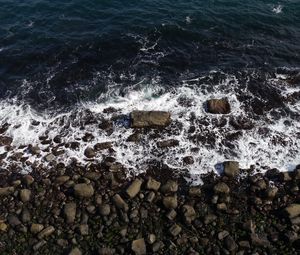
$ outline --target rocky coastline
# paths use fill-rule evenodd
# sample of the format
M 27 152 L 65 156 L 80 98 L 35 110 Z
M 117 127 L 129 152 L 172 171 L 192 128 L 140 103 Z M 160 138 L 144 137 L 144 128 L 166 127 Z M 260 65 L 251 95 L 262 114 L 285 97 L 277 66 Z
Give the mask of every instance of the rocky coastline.
M 124 166 L 113 157 L 107 156 L 100 162 L 93 162 L 97 151 L 102 149 L 113 150 L 110 142 L 87 147 L 84 151 L 85 158 L 91 159 L 84 164 L 74 161 L 67 165 L 63 163 L 49 164 L 46 169 L 37 167 L 25 175 L 14 169 L 3 169 L 0 174 L 0 254 L 67 254 L 71 255 L 88 254 L 108 255 L 113 254 L 236 254 L 297 254 L 300 249 L 300 197 L 299 193 L 300 177 L 300 169 L 299 165 L 293 172 L 280 172 L 275 169 L 269 169 L 266 173 L 253 172 L 253 169 L 241 169 L 238 162 L 226 161 L 221 164 L 223 170 L 220 175 L 213 172 L 202 175 L 203 185 L 194 186 L 186 181 L 186 172 L 178 172 L 159 162 L 151 164 L 142 174 L 128 177 Z M 153 112 L 137 111 L 131 113 L 130 126 L 138 130 L 151 129 L 161 129 L 171 124 L 171 114 L 166 112 Z M 224 99 L 207 102 L 207 111 L 213 114 L 227 114 L 230 110 L 230 104 Z M 157 143 L 158 148 L 167 148 L 179 145 L 176 140 L 170 139 Z M 10 137 L 1 134 L 0 146 L 5 146 L 8 152 L 12 141 Z M 53 162 L 56 154 L 52 152 L 43 158 L 47 162 Z M 141 134 L 137 132 L 127 139 L 136 142 Z M 38 146 L 30 146 L 31 153 L 39 154 L 40 150 Z M 189 156 L 183 159 L 185 164 L 193 164 L 193 157 Z M 107 123 L 102 128 L 108 130 L 111 124 Z M 4 152 L 2 160 L 7 158 Z

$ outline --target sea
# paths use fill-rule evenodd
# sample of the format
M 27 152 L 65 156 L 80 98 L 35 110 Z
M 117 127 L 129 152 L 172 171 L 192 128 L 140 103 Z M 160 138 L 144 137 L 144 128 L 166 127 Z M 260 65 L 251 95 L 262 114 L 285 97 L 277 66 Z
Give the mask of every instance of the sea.
M 185 169 L 196 179 L 200 174 L 218 170 L 219 164 L 226 160 L 238 160 L 242 168 L 253 168 L 260 172 L 274 167 L 282 171 L 293 170 L 300 162 L 300 0 L 242 0 L 84 0 L 0 0 L 0 125 L 1 135 L 13 138 L 11 147 L 0 146 L 0 154 L 5 155 L 0 167 L 4 169 L 12 165 L 24 172 L 30 172 L 33 164 L 50 164 L 42 159 L 50 151 L 49 147 L 61 146 L 52 141 L 54 137 L 60 136 L 65 144 L 74 141 L 81 142 L 77 149 L 64 147 L 64 153 L 54 158 L 58 162 L 67 162 L 71 160 L 86 162 L 84 151 L 87 146 L 109 141 L 113 143 L 113 150 L 104 151 L 97 155 L 97 161 L 111 154 L 133 174 L 141 173 L 154 160 L 175 169 Z M 171 112 L 173 123 L 173 132 L 163 132 L 154 140 L 151 132 L 145 134 L 140 143 L 131 143 L 126 140 L 135 131 L 119 122 L 114 122 L 114 131 L 108 133 L 99 128 L 99 123 L 116 115 L 128 116 L 132 110 L 158 110 Z M 205 102 L 212 98 L 227 98 L 231 106 L 231 112 L 227 115 L 206 113 Z M 176 139 L 180 145 L 167 149 L 156 148 L 157 140 Z M 41 155 L 31 155 L 27 148 L 28 144 L 41 147 Z M 23 153 L 31 163 L 13 160 L 11 156 L 18 152 Z M 193 156 L 194 164 L 184 165 L 183 160 L 185 156 Z M 88 141 L 82 139 L 88 132 L 93 138 Z M 50 143 L 41 144 L 41 138 L 46 136 Z M 104 110 L 114 108 L 117 112 Z M 86 122 L 87 117 L 95 121 Z

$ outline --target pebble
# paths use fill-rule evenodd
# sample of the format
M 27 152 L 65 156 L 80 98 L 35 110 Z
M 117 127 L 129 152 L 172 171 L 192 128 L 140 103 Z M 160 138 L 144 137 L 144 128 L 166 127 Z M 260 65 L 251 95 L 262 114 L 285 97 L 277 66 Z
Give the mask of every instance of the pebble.
M 30 229 L 31 233 L 36 234 L 40 232 L 44 229 L 44 226 L 42 224 L 38 224 L 34 223 L 32 224 Z
M 169 228 L 169 230 L 170 234 L 175 237 L 175 236 L 179 235 L 182 230 L 182 229 L 179 225 L 175 224 L 173 225 Z
M 38 238 L 41 239 L 42 239 L 49 236 L 54 233 L 55 229 L 53 226 L 48 226 L 48 227 L 44 229 L 38 234 Z
M 223 182 L 221 182 L 217 183 L 214 187 L 215 194 L 216 193 L 220 193 L 229 194 L 230 190 L 230 189 L 227 184 Z
M 178 205 L 177 196 L 166 196 L 168 197 L 164 197 L 163 200 L 163 205 L 168 209 L 176 209 Z
M 142 183 L 143 183 L 141 179 L 135 179 L 127 189 L 126 191 L 127 195 L 131 198 L 134 198 L 140 191 Z
M 148 190 L 158 191 L 161 185 L 161 183 L 150 177 L 147 182 L 146 187 Z
M 28 189 L 22 189 L 20 192 L 20 198 L 23 203 L 25 203 L 29 201 L 31 196 L 31 191 Z
M 146 253 L 146 245 L 144 239 L 145 238 L 140 238 L 142 239 L 139 239 L 132 241 L 132 245 L 131 246 L 133 252 L 137 255 L 145 255 Z
M 161 192 L 166 193 L 164 194 L 170 193 L 174 193 L 178 191 L 178 185 L 176 181 L 170 180 L 168 182 L 161 187 Z
M 64 207 L 64 214 L 66 218 L 66 222 L 69 224 L 70 224 L 74 223 L 76 215 L 76 210 L 77 206 L 75 202 L 68 202 L 70 203 L 66 203 Z

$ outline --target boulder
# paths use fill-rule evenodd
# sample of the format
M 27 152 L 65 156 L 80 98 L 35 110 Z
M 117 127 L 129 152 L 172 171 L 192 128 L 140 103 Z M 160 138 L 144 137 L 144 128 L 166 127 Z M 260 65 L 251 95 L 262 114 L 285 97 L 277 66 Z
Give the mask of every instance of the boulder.
M 238 175 L 239 171 L 239 162 L 233 161 L 227 161 L 223 163 L 224 169 L 224 174 L 229 177 L 236 177 L 234 176 Z
M 175 139 L 168 139 L 170 140 L 166 140 L 158 142 L 157 145 L 158 148 L 163 148 L 174 147 L 179 145 L 179 141 Z
M 214 189 L 215 193 L 219 193 L 228 194 L 230 191 L 230 189 L 227 184 L 223 182 L 221 182 L 217 183 L 214 187 Z
M 209 113 L 216 114 L 226 114 L 230 113 L 231 109 L 230 105 L 228 101 L 228 99 L 224 98 L 220 99 L 211 99 L 207 101 L 207 110 Z
M 97 151 L 108 149 L 112 148 L 112 142 L 101 142 L 103 143 L 98 143 L 94 145 L 94 150 Z
M 163 204 L 166 208 L 170 209 L 174 209 L 177 208 L 178 205 L 177 196 L 166 196 L 168 197 L 164 197 L 163 200 Z
M 289 218 L 294 218 L 300 215 L 300 204 L 292 204 L 290 205 L 284 209 L 285 213 L 287 214 Z
M 133 111 L 131 114 L 131 127 L 134 128 L 152 128 L 163 127 L 168 126 L 171 122 L 171 115 L 169 112 L 159 111 Z
M 92 197 L 94 193 L 94 189 L 92 185 L 91 184 L 79 183 L 81 184 L 76 184 L 74 187 L 74 191 L 75 195 L 81 198 L 88 198 Z
M 92 158 L 96 156 L 96 154 L 93 148 L 89 147 L 87 147 L 84 152 L 84 155 L 88 158 Z
M 140 191 L 142 183 L 142 180 L 138 179 L 135 179 L 127 189 L 126 191 L 127 195 L 131 198 L 134 198 Z
M 147 182 L 146 187 L 147 189 L 151 190 L 158 191 L 161 185 L 161 183 L 150 177 Z
M 166 194 L 169 193 L 173 193 L 177 192 L 178 188 L 178 184 L 177 182 L 172 180 L 168 180 L 167 183 L 166 183 L 161 187 L 161 191 Z
M 146 245 L 144 239 L 145 238 L 140 238 L 142 239 L 138 239 L 133 241 L 132 242 L 131 248 L 133 252 L 137 255 L 142 255 L 146 254 Z

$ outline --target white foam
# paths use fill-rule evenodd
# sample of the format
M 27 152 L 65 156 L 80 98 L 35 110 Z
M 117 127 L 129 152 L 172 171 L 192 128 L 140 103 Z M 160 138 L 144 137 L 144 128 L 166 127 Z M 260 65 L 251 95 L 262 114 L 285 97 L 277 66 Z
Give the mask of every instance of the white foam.
M 275 14 L 280 14 L 282 12 L 283 6 L 279 4 L 277 6 L 273 6 L 272 8 L 272 12 L 277 13 Z
M 145 171 L 148 162 L 154 159 L 162 162 L 174 168 L 183 169 L 188 169 L 195 181 L 199 181 L 198 175 L 212 170 L 216 171 L 215 165 L 226 160 L 238 160 L 243 168 L 247 168 L 254 164 L 257 170 L 261 170 L 265 167 L 277 168 L 282 171 L 290 170 L 300 163 L 300 145 L 295 136 L 300 128 L 300 120 L 292 120 L 287 117 L 283 117 L 278 120 L 273 120 L 271 115 L 266 114 L 257 119 L 252 119 L 255 128 L 240 131 L 238 138 L 225 141 L 225 135 L 237 133 L 228 122 L 231 117 L 241 116 L 247 118 L 252 118 L 238 98 L 234 90 L 239 84 L 235 76 L 227 76 L 220 83 L 213 86 L 204 83 L 200 86 L 192 86 L 191 83 L 201 81 L 202 77 L 184 81 L 182 86 L 162 93 L 164 89 L 159 85 L 143 86 L 139 83 L 127 89 L 125 96 L 119 96 L 118 87 L 113 87 L 111 91 L 99 98 L 98 103 L 90 102 L 79 104 L 70 112 L 54 116 L 47 114 L 39 114 L 27 105 L 21 104 L 2 102 L 0 108 L 0 123 L 10 123 L 11 125 L 5 134 L 14 137 L 13 145 L 17 146 L 25 144 L 39 144 L 42 150 L 46 149 L 49 145 L 41 145 L 38 138 L 47 132 L 49 138 L 53 138 L 60 133 L 64 142 L 80 141 L 80 146 L 77 151 L 65 147 L 65 153 L 56 159 L 65 162 L 74 158 L 85 163 L 84 149 L 97 143 L 111 141 L 115 151 L 112 155 L 121 163 L 127 167 L 130 173 L 136 174 Z M 98 128 L 98 125 L 86 125 L 84 129 L 80 129 L 80 122 L 85 110 L 90 110 L 99 120 L 101 116 L 109 118 L 115 113 L 103 114 L 103 109 L 113 107 L 119 110 L 118 114 L 127 114 L 134 110 L 161 110 L 171 112 L 173 121 L 177 121 L 182 125 L 182 129 L 174 129 L 172 134 L 162 132 L 163 136 L 155 140 L 150 138 L 152 132 L 143 136 L 142 142 L 138 144 L 127 142 L 127 137 L 135 131 L 131 129 L 116 125 L 112 134 L 110 135 Z M 203 107 L 203 103 L 210 98 L 221 98 L 226 96 L 231 104 L 232 112 L 227 115 L 215 115 L 206 113 Z M 156 145 L 157 141 L 166 139 L 179 139 L 180 146 L 166 150 L 158 149 Z M 199 134 L 214 139 L 205 141 L 190 138 L 189 128 L 194 125 L 196 130 L 193 134 Z M 42 158 L 49 152 L 42 152 L 41 157 L 31 156 L 29 161 L 47 164 Z M 190 155 L 194 157 L 194 164 L 187 166 L 183 164 L 182 158 Z M 85 142 L 81 140 L 85 133 L 92 133 L 95 139 L 90 142 Z M 222 127 L 215 126 L 214 122 L 223 118 L 227 119 L 227 124 Z M 101 160 L 104 155 L 108 155 L 109 151 L 103 151 L 97 155 L 97 160 Z M 293 89 L 282 86 L 282 93 L 290 93 Z M 299 104 L 287 105 L 292 110 L 299 110 Z M 67 129 L 65 125 L 58 125 L 61 120 L 71 123 Z M 269 130 L 266 136 L 260 132 L 264 127 Z M 40 125 L 36 126 L 32 125 L 32 120 L 40 121 Z M 190 119 L 192 112 L 195 116 L 194 123 Z M 189 104 L 187 106 L 180 102 L 185 100 Z M 224 142 L 229 142 L 232 147 L 228 147 Z M 191 149 L 196 147 L 200 150 L 196 152 Z M 17 148 L 13 151 L 25 151 Z M 269 81 L 275 83 L 277 78 Z M 250 94 L 245 89 L 244 94 Z M 208 124 L 203 124 L 204 119 Z M 6 160 L 5 165 L 10 163 Z

